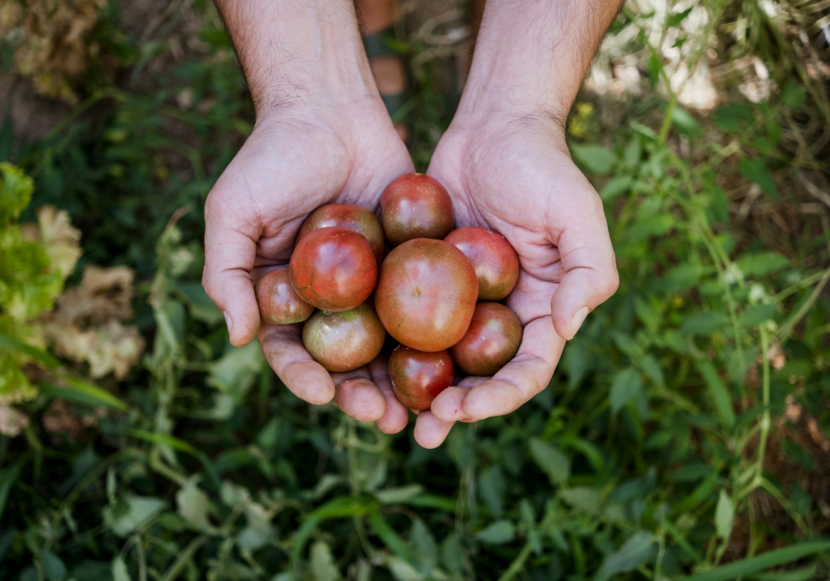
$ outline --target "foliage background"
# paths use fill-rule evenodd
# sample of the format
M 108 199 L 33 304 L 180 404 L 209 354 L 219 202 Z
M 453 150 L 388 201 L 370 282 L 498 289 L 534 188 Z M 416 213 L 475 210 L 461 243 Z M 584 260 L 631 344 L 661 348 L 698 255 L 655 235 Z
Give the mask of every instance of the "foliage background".
M 446 444 L 434 452 L 418 448 L 408 430 L 392 438 L 343 416 L 333 405 L 312 407 L 291 396 L 265 364 L 257 346 L 230 348 L 221 317 L 200 288 L 203 197 L 250 131 L 252 113 L 230 44 L 211 5 L 201 1 L 110 3 L 30 0 L 0 6 L 5 121 L 0 132 L 0 156 L 32 176 L 35 194 L 19 221 L 35 222 L 37 209 L 52 203 L 81 231 L 79 265 L 57 278 L 44 238 L 33 242 L 42 261 L 17 278 L 49 295 L 23 315 L 0 292 L 2 327 L 1 356 L 23 372 L 33 391 L 11 410 L 25 418 L 17 436 L 0 435 L 0 578 L 13 580 L 332 579 L 827 579 L 830 574 L 830 365 L 827 282 L 830 277 L 829 14 L 824 2 L 630 2 L 614 24 L 574 109 L 570 126 L 572 155 L 598 187 L 606 206 L 623 286 L 616 296 L 592 314 L 578 338 L 570 343 L 550 387 L 512 416 L 454 427 Z M 414 130 L 412 153 L 422 171 L 451 115 L 471 38 L 461 5 L 425 1 L 404 3 L 400 50 L 409 59 L 415 91 L 404 116 Z M 73 360 L 53 340 L 32 338 L 21 331 L 61 320 L 60 280 L 68 276 L 68 289 L 87 302 L 106 297 L 131 307 L 113 315 L 116 324 L 136 329 L 148 346 L 142 358 L 126 356 L 127 372 L 95 372 L 91 349 Z M 88 266 L 129 267 L 136 275 L 115 289 L 86 282 Z M 76 332 L 93 337 L 109 322 L 72 320 Z M 6 253 L 0 255 L 0 279 L 9 289 L 13 278 Z M 2 240 L 18 236 L 12 212 Z M 66 27 L 81 14 L 79 35 Z

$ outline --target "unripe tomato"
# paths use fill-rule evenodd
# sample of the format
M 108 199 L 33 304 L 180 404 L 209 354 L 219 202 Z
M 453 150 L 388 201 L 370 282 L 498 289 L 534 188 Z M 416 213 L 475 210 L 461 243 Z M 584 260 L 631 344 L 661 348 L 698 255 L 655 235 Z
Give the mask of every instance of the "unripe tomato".
M 386 243 L 382 226 L 374 214 L 361 206 L 353 204 L 328 204 L 317 209 L 309 215 L 303 223 L 296 238 L 295 245 L 312 231 L 323 228 L 334 227 L 343 227 L 363 235 L 369 243 L 373 251 L 378 265 L 382 262 L 385 252 Z
M 298 323 L 302 322 L 309 318 L 314 311 L 314 307 L 304 301 L 294 290 L 289 279 L 288 269 L 280 269 L 268 272 L 259 278 L 254 285 L 255 293 L 259 307 L 261 320 L 267 323 L 280 325 Z
M 331 312 L 317 311 L 306 321 L 303 330 L 303 344 L 311 356 L 330 372 L 347 372 L 367 364 L 377 357 L 383 346 L 386 334 L 370 300 L 352 309 L 340 312 Z
M 391 246 L 395 246 L 416 238 L 443 239 L 453 228 L 454 219 L 451 200 L 446 190 L 438 181 L 424 174 L 413 173 L 401 176 L 390 183 L 382 194 L 380 203 L 382 211 L 381 220 L 386 237 Z
M 392 250 L 383 262 L 375 294 L 375 302 L 378 314 L 389 334 L 403 345 L 422 351 L 433 352 L 447 349 L 462 338 L 468 327 L 473 314 L 478 293 L 478 281 L 472 265 L 460 250 L 442 240 L 416 239 L 404 243 Z
M 515 286 L 519 275 L 519 262 L 517 254 L 508 241 L 499 233 L 481 227 L 464 227 L 451 232 L 444 240 L 460 249 L 470 260 L 476 272 L 479 283 L 479 300 L 486 301 L 499 301 L 508 296 Z
M 456 344 L 451 347 L 450 352 L 455 363 L 460 370 L 472 376 L 490 376 L 496 373 L 516 355 L 521 343 L 523 331 L 522 325 L 517 315 L 507 307 L 499 303 L 489 302 L 480 302 L 476 306 L 472 320 L 464 337 Z
M 399 401 L 407 407 L 414 410 L 427 410 L 436 396 L 453 383 L 454 377 L 454 366 L 449 354 L 446 350 L 435 352 L 423 352 L 400 345 L 392 353 L 389 360 L 389 371 L 394 393 Z
M 289 268 L 290 279 L 294 289 L 302 299 L 319 309 L 333 312 L 351 309 L 364 302 L 371 294 L 377 280 L 378 267 L 370 245 L 362 235 L 343 227 L 332 227 L 311 231 L 297 244 L 291 257 Z

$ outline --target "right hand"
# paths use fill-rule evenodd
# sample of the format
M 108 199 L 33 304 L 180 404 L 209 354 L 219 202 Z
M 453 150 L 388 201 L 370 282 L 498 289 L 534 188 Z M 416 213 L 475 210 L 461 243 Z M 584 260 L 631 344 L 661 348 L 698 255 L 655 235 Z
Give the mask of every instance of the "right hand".
M 253 286 L 255 276 L 267 270 L 287 266 L 299 227 L 310 212 L 328 203 L 356 203 L 376 212 L 381 192 L 391 180 L 413 170 L 412 162 L 378 96 L 367 95 L 332 106 L 303 108 L 283 107 L 259 119 L 253 132 L 214 186 L 206 201 L 205 268 L 203 278 L 204 289 L 225 315 L 231 343 L 237 347 L 250 343 L 257 335 L 268 362 L 290 391 L 311 404 L 324 404 L 334 399 L 345 413 L 362 421 L 377 421 L 379 429 L 390 434 L 402 430 L 408 421 L 408 411 L 393 396 L 384 358 L 353 372 L 331 375 L 311 358 L 301 343 L 302 324 L 279 326 L 261 323 Z M 420 423 L 441 422 L 429 414 Z

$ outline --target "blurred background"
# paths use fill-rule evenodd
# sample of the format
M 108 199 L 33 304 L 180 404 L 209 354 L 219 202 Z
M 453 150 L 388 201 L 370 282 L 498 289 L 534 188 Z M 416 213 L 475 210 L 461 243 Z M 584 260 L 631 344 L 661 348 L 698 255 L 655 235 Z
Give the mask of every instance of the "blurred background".
M 830 4 L 825 0 L 630 0 L 610 30 L 572 111 L 568 129 L 572 155 L 603 197 L 622 281 L 618 294 L 594 312 L 566 352 L 549 388 L 511 416 L 455 426 L 443 447 L 429 452 L 415 445 L 410 428 L 393 437 L 347 418 L 332 404 L 313 408 L 292 396 L 265 363 L 257 346 L 230 348 L 222 316 L 201 289 L 204 197 L 253 127 L 252 107 L 230 43 L 212 4 L 203 0 L 4 0 L 0 6 L 0 445 L 0 579 L 13 581 L 390 580 L 802 580 L 830 578 L 830 30 Z M 452 116 L 469 62 L 475 22 L 465 1 L 404 0 L 395 47 L 407 64 L 412 96 L 395 117 L 410 128 L 412 157 L 421 172 Z

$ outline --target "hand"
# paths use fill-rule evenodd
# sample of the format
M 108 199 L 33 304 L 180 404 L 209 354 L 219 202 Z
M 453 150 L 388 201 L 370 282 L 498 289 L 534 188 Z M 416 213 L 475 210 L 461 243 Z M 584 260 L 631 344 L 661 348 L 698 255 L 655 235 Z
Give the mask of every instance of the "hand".
M 428 173 L 444 184 L 453 199 L 456 227 L 482 226 L 503 234 L 518 253 L 521 268 L 517 286 L 506 301 L 524 324 L 523 341 L 515 358 L 492 378 L 469 377 L 441 393 L 433 402 L 431 412 L 440 420 L 469 422 L 513 412 L 548 385 L 566 342 L 576 334 L 589 312 L 610 297 L 619 286 L 615 260 L 600 197 L 569 157 L 562 125 L 545 116 L 512 116 L 504 112 L 475 116 L 476 120 L 458 117 L 436 148 Z M 431 444 L 444 439 L 444 431 L 424 435 Z
M 206 201 L 206 260 L 203 283 L 208 294 L 225 314 L 232 345 L 240 346 L 249 343 L 257 335 L 268 362 L 293 394 L 312 404 L 324 404 L 334 399 L 347 414 L 362 421 L 377 421 L 380 429 L 388 433 L 400 431 L 407 424 L 408 412 L 393 396 L 384 359 L 350 373 L 331 375 L 305 351 L 301 340 L 302 324 L 282 326 L 261 324 L 252 282 L 263 271 L 287 266 L 299 227 L 310 212 L 327 203 L 354 203 L 375 211 L 383 188 L 394 178 L 413 170 L 412 162 L 379 98 L 373 94 L 327 107 L 281 108 L 259 120 L 252 134 L 214 186 Z

